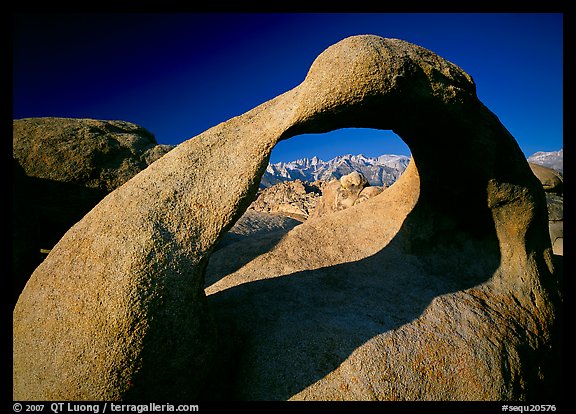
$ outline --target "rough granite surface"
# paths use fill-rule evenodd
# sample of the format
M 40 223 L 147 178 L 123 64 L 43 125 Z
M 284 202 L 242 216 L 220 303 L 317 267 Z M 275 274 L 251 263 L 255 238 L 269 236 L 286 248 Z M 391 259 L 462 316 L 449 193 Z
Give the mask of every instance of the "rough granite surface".
M 517 400 L 539 398 L 554 374 L 557 351 L 554 336 L 561 300 L 560 285 L 553 268 L 545 195 L 513 137 L 477 97 L 472 78 L 455 65 L 421 47 L 400 40 L 365 35 L 346 38 L 319 54 L 302 84 L 183 143 L 108 195 L 62 237 L 28 282 L 14 309 L 13 394 L 14 400 L 210 399 L 210 391 L 232 379 L 228 399 Z M 414 159 L 399 181 L 379 195 L 351 208 L 296 226 L 274 249 L 247 264 L 252 270 L 228 273 L 205 290 L 204 271 L 216 243 L 244 212 L 254 197 L 275 143 L 301 133 L 323 132 L 344 127 L 392 129 L 408 144 Z M 460 156 L 449 168 L 435 162 L 449 148 L 458 148 Z M 242 347 L 229 349 L 228 325 L 241 341 Z M 239 361 L 216 369 L 224 361 Z

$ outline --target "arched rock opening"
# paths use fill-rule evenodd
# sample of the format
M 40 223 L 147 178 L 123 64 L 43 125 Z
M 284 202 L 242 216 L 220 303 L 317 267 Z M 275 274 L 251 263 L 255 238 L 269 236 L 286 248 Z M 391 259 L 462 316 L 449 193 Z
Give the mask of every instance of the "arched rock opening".
M 424 256 L 448 240 L 488 240 L 489 250 L 496 246 L 498 265 L 491 277 L 473 281 L 481 285 L 447 297 L 429 298 L 435 305 L 422 310 L 422 316 L 368 345 L 377 357 L 372 364 L 353 351 L 350 364 L 365 364 L 357 394 L 336 393 L 340 380 L 353 381 L 335 370 L 320 387 L 315 384 L 302 391 L 301 398 L 353 398 L 371 387 L 373 399 L 472 399 L 524 398 L 538 385 L 560 296 L 552 276 L 544 194 L 513 138 L 490 111 L 476 98 L 473 80 L 458 67 L 420 47 L 398 40 L 366 35 L 348 38 L 327 49 L 315 60 L 305 80 L 295 88 L 185 142 L 114 191 L 66 233 L 34 273 L 20 296 L 14 312 L 14 400 L 76 399 L 195 399 L 203 396 L 205 381 L 217 360 L 215 344 L 221 341 L 203 290 L 203 271 L 216 242 L 236 221 L 252 201 L 274 144 L 297 134 L 354 126 L 393 130 L 409 145 L 415 162 L 403 181 L 411 190 L 410 179 L 418 179 L 417 193 L 394 200 L 402 209 L 417 199 L 417 204 L 404 222 L 402 250 Z M 450 320 L 450 308 L 469 315 L 473 324 L 457 319 L 475 346 L 482 343 L 483 333 L 493 330 L 497 344 L 483 346 L 484 359 L 475 358 L 472 350 L 458 361 L 454 338 L 439 328 Z M 416 382 L 383 384 L 382 373 L 402 366 Z M 442 151 L 457 148 L 461 156 L 450 166 L 436 162 Z M 476 378 L 477 384 L 456 383 L 464 366 L 468 371 L 464 378 Z M 404 349 L 397 346 L 401 337 L 409 339 Z

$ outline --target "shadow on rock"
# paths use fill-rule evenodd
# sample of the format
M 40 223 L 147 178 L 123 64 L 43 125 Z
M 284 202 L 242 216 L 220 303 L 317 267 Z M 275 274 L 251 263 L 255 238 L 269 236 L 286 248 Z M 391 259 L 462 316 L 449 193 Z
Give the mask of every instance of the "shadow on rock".
M 474 240 L 459 231 L 437 232 L 436 243 L 417 246 L 413 244 L 412 225 L 422 224 L 420 216 L 429 210 L 417 206 L 407 218 L 401 229 L 387 246 L 376 254 L 361 260 L 318 269 L 297 272 L 283 276 L 241 284 L 207 297 L 220 324 L 233 324 L 242 342 L 238 355 L 238 367 L 232 378 L 233 399 L 246 400 L 286 400 L 323 378 L 340 366 L 355 350 L 377 335 L 394 330 L 417 319 L 436 297 L 476 286 L 488 281 L 500 264 L 498 244 L 494 227 L 488 228 L 484 237 Z M 255 246 L 265 240 L 255 240 Z
M 215 252 L 221 251 L 221 254 L 227 254 L 228 251 L 238 249 L 243 254 L 233 254 L 227 255 L 225 261 L 220 261 L 216 264 L 209 263 L 210 272 L 206 274 L 205 281 L 205 285 L 208 286 L 216 282 L 227 275 L 239 269 L 257 257 L 271 250 L 293 227 L 267 232 L 260 232 L 255 234 L 251 237 L 246 235 L 228 234 L 224 237 L 216 247 Z
M 67 231 L 100 201 L 105 196 L 107 192 L 94 188 L 90 188 L 79 185 L 47 179 L 26 176 L 21 167 L 14 160 L 13 205 L 13 273 L 14 283 L 12 304 L 15 304 L 28 279 L 34 270 L 41 262 L 43 258 L 41 251 L 48 252 Z

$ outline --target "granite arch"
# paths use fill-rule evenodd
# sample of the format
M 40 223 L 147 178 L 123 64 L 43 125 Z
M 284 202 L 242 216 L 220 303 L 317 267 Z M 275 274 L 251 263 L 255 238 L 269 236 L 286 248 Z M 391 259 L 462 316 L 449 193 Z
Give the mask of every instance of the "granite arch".
M 326 131 L 344 127 L 364 127 L 393 130 L 409 145 L 414 161 L 405 180 L 418 178 L 419 224 L 410 230 L 405 249 L 423 255 L 448 233 L 476 240 L 492 239 L 499 264 L 488 283 L 490 295 L 481 298 L 531 334 L 517 339 L 513 347 L 528 347 L 531 352 L 517 357 L 540 360 L 548 348 L 560 298 L 558 283 L 553 274 L 544 194 L 512 136 L 476 96 L 474 82 L 464 71 L 424 48 L 396 39 L 367 35 L 350 37 L 328 48 L 316 59 L 304 81 L 295 88 L 239 116 L 222 123 L 185 142 L 116 189 L 67 232 L 33 274 L 20 297 L 14 312 L 14 400 L 55 400 L 182 399 L 202 398 L 204 383 L 216 361 L 215 346 L 222 339 L 205 300 L 203 274 L 214 246 L 252 202 L 274 144 L 297 134 Z M 536 386 L 538 374 L 533 369 L 511 373 L 499 395 L 494 391 L 476 394 L 485 399 L 526 397 L 526 388 Z M 457 175 L 435 161 L 442 152 L 458 147 Z M 392 398 L 426 398 L 414 390 L 388 396 Z M 444 390 L 444 398 L 458 398 L 458 391 Z M 433 377 L 435 371 L 421 373 Z M 450 184 L 443 179 L 450 174 Z

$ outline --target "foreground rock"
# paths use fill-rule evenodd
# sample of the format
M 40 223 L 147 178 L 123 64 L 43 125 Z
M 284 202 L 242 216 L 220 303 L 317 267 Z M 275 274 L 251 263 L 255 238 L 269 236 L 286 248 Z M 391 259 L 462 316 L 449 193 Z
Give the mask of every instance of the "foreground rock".
M 40 250 L 50 250 L 71 226 L 78 221 L 107 194 L 128 180 L 170 150 L 172 146 L 158 145 L 153 135 L 142 127 L 128 122 L 62 118 L 32 118 L 13 121 L 13 158 L 26 177 L 20 178 L 14 186 L 15 198 L 26 205 L 13 210 L 18 221 L 28 221 L 35 229 L 33 237 L 29 234 L 21 238 L 22 246 L 15 260 L 19 265 L 14 268 L 14 277 L 17 282 L 16 299 L 33 269 L 41 262 Z M 22 243 L 28 243 L 25 248 Z
M 436 399 L 440 400 L 541 398 L 556 365 L 554 329 L 561 298 L 553 271 L 544 192 L 512 136 L 476 97 L 474 83 L 465 72 L 429 51 L 400 40 L 355 35 L 329 48 L 315 60 L 303 84 L 178 146 L 110 194 L 64 235 L 43 263 L 33 273 L 14 310 L 14 399 L 180 399 L 211 398 L 207 386 L 231 378 L 232 395 L 250 399 Z M 249 274 L 224 276 L 204 292 L 204 270 L 215 245 L 253 201 L 274 144 L 297 134 L 319 132 L 350 126 L 395 130 L 409 145 L 414 160 L 397 183 L 381 194 L 351 208 L 296 226 Z M 245 340 L 239 354 L 224 354 L 219 345 L 230 341 L 217 327 L 230 326 Z M 448 167 L 435 162 L 442 153 L 457 146 L 462 156 Z M 210 377 L 218 361 L 225 361 L 226 375 Z M 261 302 L 272 305 L 265 315 Z M 449 182 L 443 179 L 456 169 Z

